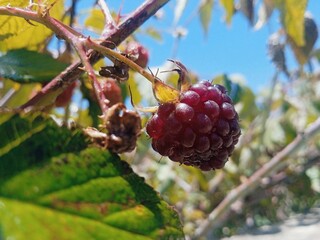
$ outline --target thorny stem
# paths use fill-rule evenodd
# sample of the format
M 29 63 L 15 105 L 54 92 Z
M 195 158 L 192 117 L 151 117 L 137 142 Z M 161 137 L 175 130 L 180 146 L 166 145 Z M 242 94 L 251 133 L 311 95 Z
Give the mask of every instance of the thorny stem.
M 106 35 L 100 45 L 114 47 L 118 45 L 130 35 L 148 19 L 152 16 L 170 0 L 146 0 L 142 5 L 133 12 L 116 28 L 109 31 Z M 52 94 L 57 92 L 62 92 L 62 88 L 66 88 L 68 86 L 74 81 L 79 78 L 83 71 L 81 60 L 72 64 L 58 75 L 45 86 L 30 100 L 19 108 L 21 110 L 39 105 L 41 105 L 41 101 L 46 98 L 47 94 Z M 43 19 L 48 19 L 59 22 L 57 20 L 48 16 L 45 18 L 36 12 L 25 9 L 9 7 L 0 7 L 0 15 L 7 15 L 20 17 L 43 24 L 52 30 L 60 37 L 61 32 L 54 24 L 53 26 L 48 22 Z M 87 51 L 86 55 L 90 64 L 93 64 L 103 57 L 98 51 Z M 65 30 L 66 30 L 78 37 L 83 37 L 82 35 L 63 23 Z
M 152 83 L 154 82 L 155 77 L 137 64 L 125 56 L 111 49 L 100 45 L 96 43 L 89 38 L 88 38 L 86 42 L 84 43 L 88 49 L 89 48 L 90 48 L 95 50 L 101 53 L 110 57 L 116 58 L 118 60 L 124 63 L 130 67 L 132 69 L 136 71 L 143 76 Z
M 109 31 L 115 28 L 116 28 L 116 24 L 112 16 L 105 0 L 98 0 L 98 5 L 99 5 L 104 16 L 105 21 L 105 25 L 103 31 L 102 36 L 106 35 Z
M 320 130 L 320 116 L 317 120 L 307 127 L 304 133 L 300 133 L 294 140 L 281 151 L 275 155 L 272 159 L 265 164 L 243 183 L 229 192 L 229 193 L 219 205 L 209 214 L 208 218 L 201 223 L 199 227 L 195 232 L 193 239 L 199 239 L 199 238 L 207 235 L 211 231 L 219 224 L 221 224 L 222 219 L 224 215 L 228 213 L 232 204 L 238 200 L 244 197 L 255 190 L 259 185 L 261 181 L 264 177 L 268 176 L 279 169 L 287 158 L 292 155 L 300 149 L 304 144 L 308 140 L 312 139 Z
M 89 77 L 92 81 L 93 88 L 101 109 L 103 115 L 107 112 L 108 108 L 107 105 L 108 101 L 105 96 L 103 92 L 102 88 L 95 74 L 94 70 L 91 65 L 85 51 L 83 41 L 79 41 L 81 42 L 75 42 L 74 45 L 77 52 L 87 72 Z

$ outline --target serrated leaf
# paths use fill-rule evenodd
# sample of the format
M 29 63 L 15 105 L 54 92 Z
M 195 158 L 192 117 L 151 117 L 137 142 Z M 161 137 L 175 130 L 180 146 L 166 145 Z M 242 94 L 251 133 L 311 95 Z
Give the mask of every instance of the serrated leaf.
M 29 24 L 25 19 L 13 16 L 0 16 L 0 51 L 7 51 L 13 49 L 27 48 L 33 50 L 37 49 L 45 44 L 45 40 L 52 35 L 52 31 L 43 25 L 39 23 L 34 23 L 34 25 Z M 57 0 L 49 0 L 43 2 L 47 5 L 50 5 L 51 3 L 55 3 L 50 10 L 50 16 L 58 19 L 62 19 L 64 12 L 64 0 L 55 1 Z M 29 2 L 24 0 L 6 1 L 0 1 L 0 6 L 6 6 L 9 4 L 13 7 L 24 7 L 28 6 Z M 39 1 L 33 1 L 36 3 Z
M 180 92 L 159 80 L 155 79 L 153 85 L 153 89 L 154 95 L 158 102 L 160 103 L 177 102 L 179 98 L 180 94 Z
M 204 31 L 206 35 L 208 33 L 209 27 L 211 21 L 212 13 L 214 2 L 213 0 L 202 0 L 200 6 L 199 10 L 200 18 L 201 23 Z
M 302 46 L 305 44 L 304 35 L 304 16 L 308 0 L 274 0 L 276 7 L 280 10 L 281 14 L 281 20 L 286 32 L 298 46 Z
M 94 148 L 85 149 L 76 143 L 79 139 L 79 135 L 74 135 L 68 130 L 55 125 L 54 122 L 39 117 L 34 119 L 16 116 L 4 125 L 0 125 L 1 131 L 5 127 L 17 130 L 18 135 L 9 136 L 5 142 L 1 140 L 1 146 L 7 146 L 14 139 L 19 142 L 1 157 L 0 164 L 0 183 L 0 225 L 2 237 L 7 238 L 24 239 L 26 235 L 31 240 L 50 239 L 109 239 L 171 239 L 184 238 L 178 217 L 175 211 L 167 205 L 151 187 L 144 183 L 144 180 L 135 174 L 126 162 L 120 160 L 118 156 L 105 150 Z M 6 164 L 11 159 L 9 153 L 15 152 L 16 161 L 13 165 L 20 163 L 29 163 L 26 167 L 17 171 L 11 171 Z M 57 134 L 59 132 L 70 137 L 69 139 Z M 10 172 L 6 176 L 2 174 L 6 169 Z M 31 147 L 30 153 L 26 155 L 26 149 Z M 24 155 L 16 156 L 21 150 Z M 35 162 L 29 161 L 36 158 Z M 51 145 L 47 144 L 50 139 Z M 57 143 L 62 148 L 57 147 Z
M 44 82 L 48 82 L 68 66 L 64 63 L 60 62 L 56 60 L 49 55 L 23 49 L 19 49 L 17 50 L 12 50 L 8 52 L 3 56 L 0 57 L 0 77 L 8 78 L 17 82 L 21 83 Z
M 230 24 L 233 16 L 234 10 L 234 0 L 220 0 L 220 4 L 224 7 L 226 13 L 225 14 L 225 19 L 228 24 Z

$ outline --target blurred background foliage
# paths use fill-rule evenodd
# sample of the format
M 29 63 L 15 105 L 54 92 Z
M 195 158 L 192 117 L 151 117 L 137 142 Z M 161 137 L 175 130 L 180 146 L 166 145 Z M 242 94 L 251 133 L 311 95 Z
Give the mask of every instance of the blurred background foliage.
M 122 159 L 128 162 L 137 174 L 143 177 L 167 202 L 178 210 L 185 235 L 189 238 L 199 226 L 231 190 L 243 182 L 291 142 L 311 123 L 317 119 L 320 113 L 320 73 L 318 67 L 320 59 L 320 50 L 315 47 L 318 40 L 318 26 L 310 13 L 306 11 L 308 0 L 262 0 L 258 1 L 248 0 L 200 0 L 196 12 L 206 35 L 212 20 L 212 9 L 219 8 L 224 11 L 226 25 L 232 23 L 234 14 L 240 14 L 247 19 L 251 27 L 257 31 L 262 28 L 275 13 L 279 16 L 280 27 L 266 39 L 268 54 L 267 58 L 274 63 L 274 75 L 269 85 L 257 93 L 247 85 L 245 77 L 227 73 L 216 76 L 209 80 L 226 86 L 235 104 L 241 120 L 242 136 L 233 155 L 222 171 L 205 172 L 172 162 L 156 153 L 152 150 L 148 136 L 143 132 L 133 153 L 120 155 Z M 280 170 L 261 180 L 258 189 L 235 202 L 221 223 L 216 225 L 210 234 L 215 237 L 230 236 L 247 229 L 285 220 L 292 212 L 305 212 L 312 207 L 320 205 L 320 135 L 318 134 L 281 165 Z M 0 58 L 0 106 L 14 108 L 26 102 L 37 90 L 77 57 L 63 42 L 55 40 L 52 34 L 30 25 L 25 21 L 1 16 L 0 21 L 6 23 L 0 29 L 0 48 L 2 56 Z M 50 108 L 49 113 L 60 124 L 73 124 L 80 127 L 95 126 L 99 124 L 99 109 L 95 99 L 87 76 L 83 75 L 74 90 L 72 99 L 65 107 Z M 135 106 L 156 106 L 150 83 L 137 73 L 131 72 L 128 83 L 120 84 L 123 102 L 131 109 L 131 97 Z M 89 16 L 83 21 L 83 25 L 76 19 L 78 29 L 89 29 L 99 35 L 103 32 L 104 17 L 97 5 L 91 7 Z M 127 44 L 146 34 L 156 41 L 162 40 L 162 33 L 155 27 L 142 27 L 117 48 L 123 52 Z M 173 72 L 160 73 L 175 68 L 168 62 L 159 68 L 149 66 L 153 73 L 160 72 L 158 76 L 171 85 L 176 86 L 178 75 Z M 70 6 L 58 0 L 50 13 L 57 18 L 70 24 Z M 189 3 L 187 0 L 176 0 L 173 22 L 178 22 Z M 297 62 L 296 67 L 288 68 L 286 63 L 288 51 L 292 52 Z M 191 81 L 196 82 L 199 78 L 192 70 L 192 66 L 187 66 Z M 97 71 L 102 66 L 110 64 L 108 60 L 101 60 L 94 66 Z M 6 114 L 0 114 L 0 123 L 3 124 L 11 117 Z M 34 66 L 38 62 L 51 62 L 41 65 L 40 72 L 35 71 Z M 144 124 L 149 119 L 149 114 L 140 112 Z M 113 15 L 116 22 L 122 21 L 120 14 L 114 11 Z M 18 6 L 26 6 L 25 1 L 9 1 L 16 2 Z M 33 66 L 23 61 L 29 58 L 33 62 Z M 174 33 L 183 36 L 184 31 L 180 30 Z M 0 0 L 1 7 L 9 2 Z M 19 59 L 22 53 L 24 57 L 15 64 L 15 59 Z

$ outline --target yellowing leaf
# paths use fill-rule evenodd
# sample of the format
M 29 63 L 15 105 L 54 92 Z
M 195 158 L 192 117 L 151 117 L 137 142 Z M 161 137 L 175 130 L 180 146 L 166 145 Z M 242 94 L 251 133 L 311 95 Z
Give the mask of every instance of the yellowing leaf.
M 88 18 L 85 21 L 85 26 L 90 28 L 94 31 L 100 33 L 101 33 L 104 28 L 105 23 L 103 14 L 101 10 L 97 8 L 95 8 L 90 10 L 90 14 Z
M 200 7 L 199 12 L 200 10 L 200 18 L 202 26 L 206 35 L 208 32 L 208 30 L 211 19 L 212 14 L 212 10 L 214 2 L 213 0 L 204 0 L 203 2 L 202 0 Z
M 33 22 L 34 26 L 30 24 L 24 19 L 19 17 L 11 16 L 0 16 L 0 51 L 7 51 L 11 49 L 27 48 L 33 50 L 37 49 L 44 44 L 46 38 L 52 34 L 52 31 L 46 27 L 38 23 Z M 55 2 L 54 6 L 50 10 L 50 15 L 58 19 L 61 19 L 64 12 L 64 0 L 50 0 L 45 3 L 48 4 Z M 13 7 L 25 7 L 28 5 L 28 1 L 0 1 L 0 6 L 5 6 L 9 4 Z
M 141 102 L 142 98 L 142 96 L 139 90 L 136 80 L 134 78 L 134 74 L 129 74 L 129 78 L 126 85 L 127 85 L 128 89 L 129 91 L 130 89 L 131 101 L 135 104 L 139 104 Z
M 221 5 L 224 7 L 226 13 L 225 15 L 225 19 L 228 24 L 232 23 L 231 22 L 234 11 L 234 0 L 220 0 Z
M 304 21 L 304 45 L 302 46 L 298 46 L 298 45 L 291 36 L 288 36 L 288 41 L 294 53 L 296 58 L 300 65 L 301 65 L 305 64 L 308 60 L 311 52 L 316 42 L 318 37 L 318 33 L 317 26 L 312 16 L 308 14 L 305 14 Z
M 306 8 L 308 0 L 277 0 L 275 1 L 277 8 L 281 11 L 281 15 L 282 23 L 284 27 L 286 32 L 293 40 L 298 46 L 302 46 L 305 44 L 304 35 L 304 15 Z
M 155 98 L 161 103 L 175 102 L 178 101 L 180 93 L 179 92 L 179 91 L 173 88 L 159 80 L 155 79 L 154 83 L 153 84 L 153 89 Z

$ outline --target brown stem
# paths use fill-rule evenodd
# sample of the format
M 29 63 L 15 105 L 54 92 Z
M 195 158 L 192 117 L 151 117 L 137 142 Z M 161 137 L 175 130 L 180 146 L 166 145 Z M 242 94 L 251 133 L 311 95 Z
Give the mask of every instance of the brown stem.
M 218 223 L 221 223 L 221 219 L 225 214 L 229 212 L 232 204 L 255 190 L 259 185 L 263 177 L 265 177 L 278 170 L 285 160 L 303 146 L 305 142 L 313 137 L 320 131 L 320 117 L 307 128 L 306 128 L 305 132 L 300 134 L 288 145 L 284 149 L 278 153 L 269 161 L 265 164 L 243 183 L 229 192 L 229 193 L 219 205 L 211 212 L 206 220 L 205 219 L 195 232 L 193 239 L 198 239 L 206 235 L 215 228 Z
M 137 72 L 143 76 L 152 83 L 154 82 L 155 77 L 137 64 L 125 56 L 111 49 L 100 45 L 96 43 L 89 38 L 88 38 L 86 42 L 84 43 L 88 49 L 89 48 L 96 50 L 96 51 L 106 55 L 109 57 L 115 58 L 120 61 L 124 63 Z
M 107 4 L 105 0 L 98 0 L 98 5 L 99 5 L 104 16 L 105 24 L 103 31 L 102 36 L 104 36 L 109 33 L 107 32 L 109 31 L 115 28 L 116 28 L 116 24 L 111 14 Z
M 145 22 L 148 19 L 152 16 L 162 7 L 170 0 L 146 0 L 143 4 L 128 16 L 119 26 L 108 33 L 105 38 L 101 45 L 110 47 L 114 47 L 118 45 L 123 41 Z M 45 86 L 31 99 L 26 103 L 20 107 L 21 110 L 27 108 L 34 106 L 45 98 L 46 95 L 55 91 L 63 86 L 67 86 L 80 77 L 83 72 L 81 61 L 79 61 L 72 64 L 66 69 L 57 76 L 49 83 Z M 19 12 L 15 12 L 13 7 L 10 12 L 7 7 L 0 7 L 0 15 L 8 15 L 19 16 L 27 19 L 32 20 L 39 22 L 39 17 L 36 12 L 25 10 L 20 9 Z M 87 54 L 90 64 L 95 64 L 98 60 L 102 58 L 102 55 L 96 51 L 88 51 Z M 20 14 L 21 12 L 25 12 L 28 11 L 28 14 Z

